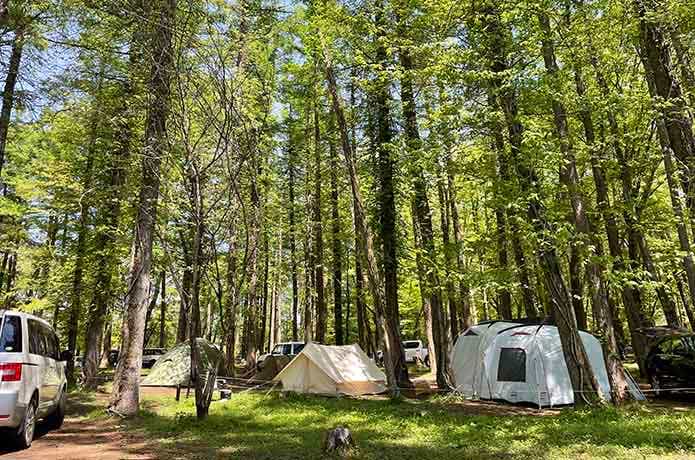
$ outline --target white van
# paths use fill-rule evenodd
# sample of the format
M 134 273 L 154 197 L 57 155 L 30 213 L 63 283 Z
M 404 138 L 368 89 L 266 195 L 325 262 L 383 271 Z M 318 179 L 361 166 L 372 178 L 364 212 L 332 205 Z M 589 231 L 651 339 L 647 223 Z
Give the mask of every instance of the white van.
M 25 313 L 0 310 L 0 428 L 5 429 L 0 435 L 8 436 L 17 447 L 24 448 L 31 446 L 37 419 L 44 418 L 50 428 L 58 428 L 62 425 L 65 409 L 67 381 L 65 371 L 65 359 L 69 353 L 61 357 L 58 338 L 49 324 L 40 318 Z

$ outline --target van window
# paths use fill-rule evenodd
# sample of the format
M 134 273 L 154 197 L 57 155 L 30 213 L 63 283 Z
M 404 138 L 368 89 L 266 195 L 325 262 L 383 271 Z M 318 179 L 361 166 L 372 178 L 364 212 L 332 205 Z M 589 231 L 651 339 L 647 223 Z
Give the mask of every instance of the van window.
M 295 344 L 294 347 L 294 353 L 292 353 L 296 355 L 298 354 L 302 351 L 305 346 L 305 344 Z
M 45 342 L 42 331 L 42 324 L 34 319 L 27 319 L 28 329 L 28 334 L 29 348 L 28 352 L 32 354 L 45 356 Z
M 60 360 L 60 354 L 56 335 L 49 327 L 42 323 L 40 323 L 41 329 L 41 333 L 44 346 L 43 348 L 46 356 L 55 360 Z
M 404 344 L 404 348 L 407 349 L 415 349 L 419 348 L 419 341 L 405 341 Z
M 22 352 L 22 332 L 21 319 L 19 316 L 6 314 L 2 326 L 2 330 L 0 334 L 0 352 Z
M 497 380 L 501 382 L 526 382 L 526 354 L 524 350 L 519 348 L 502 348 L 500 351 L 500 355 L 498 369 Z

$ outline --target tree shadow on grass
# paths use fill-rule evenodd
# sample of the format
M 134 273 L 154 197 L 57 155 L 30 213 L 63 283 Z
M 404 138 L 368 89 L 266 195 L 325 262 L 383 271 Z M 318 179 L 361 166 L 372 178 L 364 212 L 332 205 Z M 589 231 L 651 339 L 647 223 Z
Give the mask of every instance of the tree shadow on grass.
M 159 441 L 164 458 L 320 459 L 328 457 L 321 452 L 325 431 L 340 424 L 351 428 L 358 447 L 349 457 L 369 459 L 407 459 L 448 460 L 470 458 L 494 459 L 575 457 L 585 454 L 616 458 L 695 450 L 695 412 L 675 414 L 659 409 L 644 408 L 576 410 L 568 409 L 547 417 L 524 415 L 478 415 L 479 408 L 472 414 L 466 412 L 466 403 L 450 404 L 416 401 L 393 403 L 387 400 L 338 399 L 296 395 L 286 396 L 272 394 L 235 396 L 230 401 L 214 403 L 209 417 L 202 422 L 190 415 L 192 402 L 183 402 L 170 416 L 158 415 L 155 404 L 148 404 L 145 414 L 133 423 L 132 427 Z

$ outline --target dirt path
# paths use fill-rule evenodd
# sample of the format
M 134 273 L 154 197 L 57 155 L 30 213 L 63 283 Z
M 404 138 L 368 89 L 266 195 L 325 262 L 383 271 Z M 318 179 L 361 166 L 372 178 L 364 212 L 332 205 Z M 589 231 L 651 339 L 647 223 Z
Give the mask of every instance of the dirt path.
M 152 447 L 144 439 L 136 434 L 124 432 L 119 425 L 119 419 L 86 420 L 84 416 L 95 409 L 103 409 L 106 405 L 108 394 L 98 393 L 86 399 L 82 395 L 69 398 L 66 418 L 63 426 L 60 430 L 46 431 L 39 423 L 36 436 L 31 448 L 22 451 L 10 450 L 0 445 L 0 459 L 25 460 L 80 460 L 84 459 L 115 460 L 153 460 L 158 458 L 148 450 Z

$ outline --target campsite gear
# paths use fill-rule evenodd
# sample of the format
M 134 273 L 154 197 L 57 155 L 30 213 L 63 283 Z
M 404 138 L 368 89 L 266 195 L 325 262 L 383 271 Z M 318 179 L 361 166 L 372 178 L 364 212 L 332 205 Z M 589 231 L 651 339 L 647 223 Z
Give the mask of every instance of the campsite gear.
M 177 345 L 172 349 L 158 359 L 147 376 L 142 380 L 142 385 L 147 386 L 190 386 L 191 362 L 191 351 L 190 342 L 186 341 Z M 221 362 L 222 358 L 222 351 L 215 345 L 202 338 L 197 338 L 196 341 L 200 351 L 200 366 L 197 373 L 201 376 L 205 376 Z
M 455 383 L 455 391 L 469 398 L 500 400 L 516 403 L 532 403 L 541 406 L 553 406 L 573 404 L 575 396 L 567 368 L 557 327 L 541 324 L 532 325 L 501 321 L 487 322 L 472 326 L 460 335 L 452 352 L 451 360 Z M 591 334 L 579 331 L 590 364 L 599 384 L 599 390 L 605 399 L 610 399 L 610 385 L 600 342 Z M 630 391 L 635 398 L 640 398 L 639 390 L 635 388 L 634 382 L 629 381 Z
M 328 346 L 310 343 L 272 380 L 282 383 L 284 390 L 302 393 L 311 393 L 335 396 L 343 394 L 350 395 L 378 394 L 386 390 L 386 376 L 357 344 L 342 346 Z

